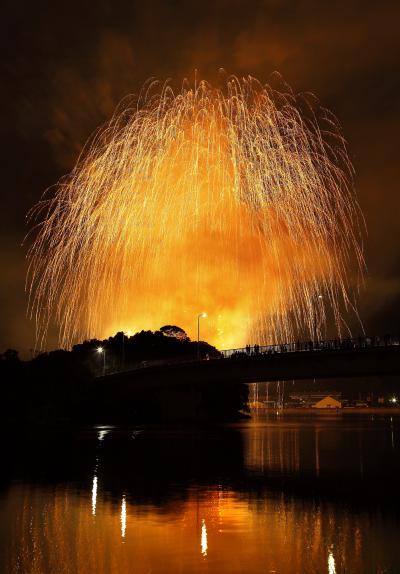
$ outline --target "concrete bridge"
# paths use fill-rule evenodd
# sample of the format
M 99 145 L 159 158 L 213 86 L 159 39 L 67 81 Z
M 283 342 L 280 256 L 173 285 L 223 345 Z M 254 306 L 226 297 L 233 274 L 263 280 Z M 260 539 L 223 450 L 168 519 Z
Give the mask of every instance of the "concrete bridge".
M 160 364 L 107 375 L 94 380 L 91 388 L 89 405 L 102 421 L 152 422 L 169 421 L 213 421 L 236 420 L 248 399 L 248 383 L 282 380 L 289 380 L 387 375 L 400 375 L 400 345 L 390 345 L 378 347 L 340 348 L 315 348 L 308 345 L 307 350 L 284 350 L 281 346 L 278 352 L 264 352 L 259 346 L 247 352 L 235 352 L 213 359 L 171 364 Z
M 156 389 L 189 384 L 202 385 L 225 383 L 237 384 L 283 380 L 289 380 L 389 375 L 400 375 L 400 346 L 396 344 L 383 346 L 352 348 L 323 349 L 301 351 L 266 353 L 257 352 L 252 354 L 238 353 L 223 358 L 171 364 L 166 363 L 134 370 L 111 374 L 97 379 L 97 384 L 115 387 L 120 385 L 133 391 Z

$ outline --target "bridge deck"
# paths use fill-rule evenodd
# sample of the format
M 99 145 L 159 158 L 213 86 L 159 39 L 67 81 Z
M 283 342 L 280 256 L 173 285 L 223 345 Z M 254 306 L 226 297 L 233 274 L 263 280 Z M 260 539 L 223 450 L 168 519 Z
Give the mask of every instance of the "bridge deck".
M 173 385 L 211 383 L 245 383 L 284 380 L 290 380 L 380 375 L 400 375 L 400 346 L 329 350 L 253 355 L 243 357 L 193 361 L 185 363 L 157 365 L 135 370 L 116 373 L 96 379 L 98 384 L 129 386 L 131 390 L 158 388 Z

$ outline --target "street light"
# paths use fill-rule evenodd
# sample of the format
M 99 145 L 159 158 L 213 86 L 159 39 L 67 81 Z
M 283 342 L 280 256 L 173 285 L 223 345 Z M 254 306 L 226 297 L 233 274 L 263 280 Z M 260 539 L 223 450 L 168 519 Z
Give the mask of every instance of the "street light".
M 199 345 L 200 337 L 200 320 L 201 318 L 205 318 L 207 317 L 207 313 L 203 312 L 198 315 L 197 322 L 197 336 L 198 334 L 197 341 L 198 345 L 197 346 L 197 358 L 199 361 L 200 355 L 200 349 Z
M 105 376 L 105 372 L 106 366 L 105 359 L 106 353 L 104 347 L 99 346 L 97 349 L 97 351 L 98 353 L 103 355 L 103 376 Z

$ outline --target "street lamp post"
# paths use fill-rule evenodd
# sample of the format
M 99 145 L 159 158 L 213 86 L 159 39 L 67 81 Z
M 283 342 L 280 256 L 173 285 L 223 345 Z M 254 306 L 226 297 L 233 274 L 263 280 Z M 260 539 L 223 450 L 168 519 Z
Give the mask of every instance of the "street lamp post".
M 199 345 L 200 339 L 200 319 L 202 318 L 206 318 L 208 314 L 203 312 L 198 315 L 197 320 L 197 360 L 199 360 L 200 356 L 200 349 Z
M 97 351 L 98 353 L 103 355 L 103 376 L 105 376 L 106 366 L 106 354 L 105 349 L 106 348 L 98 346 Z

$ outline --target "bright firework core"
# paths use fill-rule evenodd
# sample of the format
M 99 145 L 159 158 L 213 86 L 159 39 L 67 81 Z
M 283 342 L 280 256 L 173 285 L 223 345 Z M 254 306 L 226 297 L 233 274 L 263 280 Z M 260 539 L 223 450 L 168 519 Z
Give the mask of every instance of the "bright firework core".
M 203 82 L 192 88 L 187 85 L 176 95 L 168 85 L 159 90 L 151 83 L 137 100 L 129 102 L 87 146 L 73 172 L 59 183 L 55 195 L 32 210 L 42 219 L 30 256 L 31 313 L 37 318 L 39 339 L 44 337 L 50 322 L 58 323 L 61 343 L 64 347 L 84 338 L 109 336 L 118 331 L 156 329 L 167 323 L 183 327 L 195 339 L 198 314 L 206 309 L 208 317 L 201 324 L 201 337 L 220 348 L 294 340 L 302 335 L 315 339 L 324 336 L 327 316 L 333 319 L 339 334 L 343 329 L 342 310 L 349 305 L 350 263 L 354 259 L 358 270 L 362 265 L 358 226 L 359 210 L 352 189 L 352 170 L 336 119 L 310 98 L 276 91 L 253 80 L 231 78 L 221 91 Z

